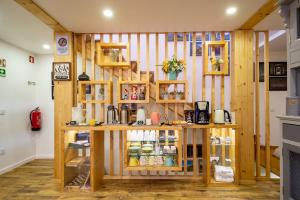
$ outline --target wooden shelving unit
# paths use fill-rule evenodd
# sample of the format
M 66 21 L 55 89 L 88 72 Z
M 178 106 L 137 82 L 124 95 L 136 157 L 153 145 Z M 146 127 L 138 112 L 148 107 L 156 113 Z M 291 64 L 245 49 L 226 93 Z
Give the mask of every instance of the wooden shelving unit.
M 187 103 L 188 101 L 188 81 L 186 80 L 160 80 L 156 81 L 156 102 L 159 103 Z M 173 85 L 174 86 L 174 90 L 178 88 L 178 85 L 183 85 L 183 92 L 182 99 L 176 99 L 176 97 L 173 98 L 175 99 L 170 99 L 168 96 L 168 99 L 164 99 L 161 97 L 162 93 L 162 88 L 164 91 L 168 91 L 169 87 Z
M 226 41 L 208 41 L 204 42 L 204 75 L 217 75 L 222 76 L 227 75 L 229 74 L 228 61 L 228 42 Z M 209 70 L 209 61 L 210 63 L 209 57 L 218 57 L 223 59 L 224 63 L 222 65 L 221 63 L 221 67 L 220 71 L 212 70 L 214 69 Z M 216 55 L 216 48 L 220 48 L 219 55 Z M 210 56 L 209 54 L 210 52 Z
M 126 68 L 130 67 L 129 48 L 129 44 L 127 43 L 100 43 L 99 46 L 100 50 L 99 51 L 99 60 L 98 65 L 102 67 L 119 67 Z M 112 55 L 105 55 L 105 54 L 110 51 L 114 51 L 118 54 L 115 59 L 119 61 L 115 61 Z M 122 52 L 124 49 L 126 52 L 126 58 L 123 57 L 123 53 Z
M 149 81 L 137 81 L 129 80 L 127 81 L 120 81 L 118 82 L 117 91 L 117 102 L 120 103 L 149 103 Z M 122 86 L 123 85 L 127 85 L 130 87 L 134 85 L 139 86 L 144 86 L 145 98 L 144 100 L 139 99 L 139 95 L 136 100 L 129 99 L 131 98 L 131 92 L 129 91 L 128 96 L 128 100 L 122 99 L 123 96 L 122 91 L 123 93 Z M 129 89 L 130 91 L 130 88 L 128 88 Z
M 92 80 L 94 81 L 80 81 L 78 82 L 79 88 L 79 102 L 85 104 L 89 103 L 92 104 L 110 104 L 112 101 L 112 81 L 98 81 Z M 97 100 L 96 95 L 91 94 L 91 99 L 89 100 L 86 99 L 86 87 L 87 85 L 91 85 L 91 86 L 95 87 L 95 85 L 99 85 L 101 87 L 98 89 L 103 89 L 104 91 L 103 95 L 104 95 L 103 99 L 98 99 Z M 98 91 L 97 93 L 99 93 Z

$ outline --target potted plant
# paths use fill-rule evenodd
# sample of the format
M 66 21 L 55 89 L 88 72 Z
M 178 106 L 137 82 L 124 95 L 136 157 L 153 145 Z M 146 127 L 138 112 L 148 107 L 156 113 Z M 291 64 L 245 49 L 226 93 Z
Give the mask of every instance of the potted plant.
M 162 69 L 164 72 L 169 74 L 169 80 L 176 80 L 179 73 L 183 71 L 185 67 L 185 65 L 184 61 L 175 57 L 174 57 L 170 60 L 166 60 L 163 62 L 163 66 Z
M 224 60 L 222 58 L 218 57 L 211 57 L 210 60 L 213 67 L 213 71 L 221 71 L 221 64 L 225 63 L 224 62 Z
M 181 91 L 175 91 L 175 99 L 178 100 L 182 100 L 183 94 L 183 92 Z
M 175 92 L 171 92 L 169 93 L 170 99 L 175 99 Z
M 169 93 L 167 91 L 163 91 L 165 92 L 162 92 L 162 96 L 163 100 L 168 100 L 169 96 Z

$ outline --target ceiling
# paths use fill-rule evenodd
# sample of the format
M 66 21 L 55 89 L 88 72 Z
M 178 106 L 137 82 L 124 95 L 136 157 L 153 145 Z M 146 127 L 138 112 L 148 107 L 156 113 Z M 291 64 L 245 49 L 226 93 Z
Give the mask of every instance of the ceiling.
M 85 0 L 83 4 L 83 0 L 33 0 L 51 15 L 60 23 L 69 30 L 76 32 L 138 32 L 170 32 L 222 30 L 233 30 L 237 28 L 251 16 L 266 0 L 210 0 L 208 5 L 207 0 L 137 0 Z M 52 54 L 53 50 L 53 31 L 46 25 L 14 1 L 12 0 L 0 0 L 0 39 L 36 54 Z M 258 30 L 282 29 L 281 20 L 277 13 L 278 12 L 274 12 L 254 28 Z M 115 16 L 111 19 L 106 19 L 102 17 L 101 9 L 109 7 L 114 10 Z M 238 6 L 238 11 L 236 16 L 226 16 L 225 9 L 231 5 Z M 285 39 L 280 40 L 274 40 L 271 45 L 272 48 L 274 42 L 280 41 L 275 49 L 282 49 L 285 45 Z M 42 48 L 42 44 L 49 44 L 52 49 L 46 50 Z
M 97 33 L 134 32 L 160 32 L 203 31 L 230 31 L 238 28 L 268 0 L 184 0 L 94 0 L 79 0 L 33 0 L 37 4 L 69 30 L 78 33 Z M 225 10 L 230 6 L 235 6 L 239 9 L 235 16 L 230 16 L 226 15 Z M 110 19 L 103 17 L 102 12 L 106 8 L 111 8 L 114 12 L 114 17 Z
M 52 45 L 53 41 L 53 31 L 47 26 L 42 22 L 15 2 L 12 0 L 0 0 L 0 39 L 1 39 L 16 46 L 27 50 L 33 53 L 38 54 L 49 54 L 54 51 L 51 49 L 43 49 L 42 45 L 47 44 Z

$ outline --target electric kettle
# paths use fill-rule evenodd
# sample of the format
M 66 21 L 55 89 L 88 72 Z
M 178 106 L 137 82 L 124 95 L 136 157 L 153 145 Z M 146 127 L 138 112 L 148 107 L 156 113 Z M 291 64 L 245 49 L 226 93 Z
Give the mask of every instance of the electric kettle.
M 145 109 L 143 107 L 139 107 L 141 108 L 138 108 L 137 112 L 137 116 L 136 123 L 139 125 L 144 125 L 146 122 L 146 118 Z
M 226 110 L 218 109 L 214 111 L 214 123 L 217 124 L 225 124 L 223 123 L 227 122 L 231 123 L 231 118 L 230 113 Z
M 113 106 L 115 105 L 109 105 L 107 108 L 107 124 L 117 124 L 119 120 L 118 109 Z

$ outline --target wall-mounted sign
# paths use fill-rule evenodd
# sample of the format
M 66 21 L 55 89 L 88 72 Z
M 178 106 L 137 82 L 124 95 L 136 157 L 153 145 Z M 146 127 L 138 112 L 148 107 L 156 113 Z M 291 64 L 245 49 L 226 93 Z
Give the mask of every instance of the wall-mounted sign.
M 33 56 L 29 56 L 29 61 L 30 63 L 34 63 L 34 57 Z
M 59 56 L 64 56 L 69 54 L 69 40 L 68 35 L 56 35 L 56 54 Z
M 0 59 L 0 77 L 6 77 L 6 60 L 4 59 Z
M 56 81 L 62 81 L 71 80 L 71 63 L 69 62 L 53 62 L 53 80 Z

